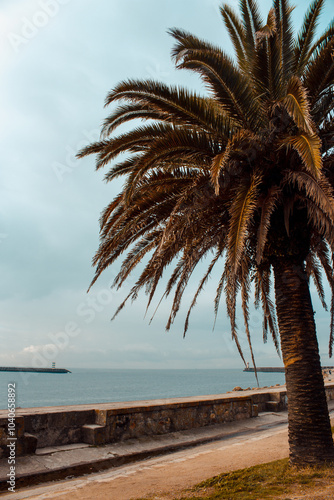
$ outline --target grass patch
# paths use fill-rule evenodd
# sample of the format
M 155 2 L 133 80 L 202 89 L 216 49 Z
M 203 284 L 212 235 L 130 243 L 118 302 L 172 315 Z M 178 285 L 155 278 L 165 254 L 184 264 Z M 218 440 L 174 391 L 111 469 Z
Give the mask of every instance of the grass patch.
M 285 500 L 289 500 L 289 494 L 293 495 L 297 493 L 305 492 L 319 486 L 325 486 L 334 479 L 334 468 L 329 466 L 327 467 L 316 468 L 308 467 L 303 469 L 299 469 L 289 466 L 288 459 L 284 459 L 265 464 L 259 465 L 229 473 L 222 474 L 211 479 L 201 483 L 194 488 L 185 496 L 178 497 L 178 500 L 251 500 L 284 498 Z

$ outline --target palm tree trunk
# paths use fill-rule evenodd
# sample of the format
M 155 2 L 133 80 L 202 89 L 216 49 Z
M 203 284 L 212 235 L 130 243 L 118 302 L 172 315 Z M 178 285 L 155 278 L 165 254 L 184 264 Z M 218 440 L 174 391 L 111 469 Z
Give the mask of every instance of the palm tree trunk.
M 309 288 L 309 284 L 304 269 L 304 264 L 287 259 L 281 259 L 274 266 L 276 304 L 281 343 L 281 348 L 284 362 L 288 403 L 289 438 L 290 454 L 290 463 L 298 465 L 319 464 L 334 460 L 334 449 L 320 360 L 314 317 Z

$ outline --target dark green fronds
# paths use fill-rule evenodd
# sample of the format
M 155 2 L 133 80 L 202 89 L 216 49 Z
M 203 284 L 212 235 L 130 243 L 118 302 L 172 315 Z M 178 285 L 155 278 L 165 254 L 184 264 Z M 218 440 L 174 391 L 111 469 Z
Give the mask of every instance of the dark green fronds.
M 324 32 L 314 44 L 311 48 L 309 52 L 309 58 L 316 56 L 317 51 L 321 51 L 330 42 L 334 35 L 334 20 L 332 20 L 325 32 Z
M 248 128 L 255 120 L 258 124 L 262 117 L 262 110 L 254 94 L 248 78 L 240 72 L 231 59 L 222 51 L 216 48 L 209 50 L 208 45 L 195 37 L 179 30 L 173 30 L 172 33 L 179 43 L 175 48 L 173 53 L 177 63 L 177 67 L 181 69 L 189 69 L 196 72 L 200 75 L 207 87 L 217 101 L 231 118 L 239 125 Z
M 251 20 L 253 32 L 255 34 L 260 29 L 263 24 L 263 22 L 258 5 L 255 0 L 245 0 L 248 5 L 249 12 L 251 16 Z
M 332 87 L 334 82 L 334 61 L 333 57 L 334 43 L 334 36 L 332 36 L 326 44 L 316 51 L 316 56 L 310 60 L 305 71 L 303 82 L 310 94 L 311 105 L 314 105 L 324 92 Z
M 302 75 L 306 65 L 307 65 L 309 58 L 309 54 L 313 40 L 315 35 L 316 29 L 321 11 L 325 0 L 315 0 L 310 6 L 308 11 L 306 15 L 300 32 L 296 44 L 295 52 L 294 57 L 294 73 L 298 76 Z
M 169 117 L 168 113 L 163 113 L 163 111 L 154 110 L 147 106 L 146 107 L 142 104 L 138 103 L 130 103 L 130 104 L 118 106 L 109 117 L 106 118 L 103 124 L 101 134 L 104 139 L 111 135 L 113 131 L 117 129 L 117 127 L 129 121 L 138 119 L 145 120 L 158 120 L 164 118 L 166 122 L 169 122 Z
M 291 13 L 293 9 L 290 6 L 288 0 L 274 0 L 274 4 L 278 34 L 278 40 L 281 57 L 282 72 L 283 80 L 286 81 L 291 78 L 293 69 L 294 53 L 294 46 L 293 31 L 291 19 Z
M 179 87 L 169 87 L 166 85 L 149 80 L 131 80 L 119 83 L 108 95 L 106 101 L 106 106 L 113 102 L 126 99 L 132 104 L 126 107 L 118 108 L 115 113 L 111 115 L 106 124 L 105 132 L 113 131 L 115 125 L 114 120 L 121 120 L 119 124 L 134 118 L 157 119 L 157 114 L 159 120 L 173 124 L 182 124 L 207 130 L 212 133 L 216 133 L 223 138 L 225 133 L 229 135 L 231 130 L 235 125 L 229 116 L 220 112 L 215 102 Z M 144 113 L 142 116 L 138 113 L 138 106 L 141 107 Z M 133 110 L 136 114 L 132 114 Z
M 225 25 L 230 35 L 236 53 L 239 66 L 243 71 L 247 71 L 247 61 L 245 43 L 245 34 L 244 29 L 240 21 L 234 12 L 229 6 L 225 4 L 219 9 L 223 17 Z
M 253 60 L 255 50 L 256 42 L 255 44 L 256 37 L 256 33 L 260 28 L 263 22 L 259 22 L 259 16 L 257 8 L 254 6 L 254 2 L 250 2 L 248 0 L 240 0 L 240 7 L 242 18 L 245 36 L 245 44 L 247 56 L 249 60 Z M 253 13 L 250 8 L 250 3 L 251 3 L 253 8 Z M 255 7 L 255 18 L 254 15 L 254 9 Z

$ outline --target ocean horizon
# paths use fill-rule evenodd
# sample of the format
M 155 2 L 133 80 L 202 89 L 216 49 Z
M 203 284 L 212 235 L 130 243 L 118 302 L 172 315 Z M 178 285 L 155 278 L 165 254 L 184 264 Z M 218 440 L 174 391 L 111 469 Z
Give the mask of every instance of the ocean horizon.
M 7 389 L 9 383 L 15 383 L 16 391 L 16 407 L 26 408 L 33 407 L 86 404 L 147 400 L 171 398 L 223 394 L 238 386 L 244 389 L 258 387 L 254 373 L 244 371 L 240 369 L 102 369 L 68 368 L 72 373 L 59 374 L 53 373 L 0 372 L 0 409 L 7 409 Z M 258 373 L 259 387 L 270 386 L 286 383 L 284 373 Z

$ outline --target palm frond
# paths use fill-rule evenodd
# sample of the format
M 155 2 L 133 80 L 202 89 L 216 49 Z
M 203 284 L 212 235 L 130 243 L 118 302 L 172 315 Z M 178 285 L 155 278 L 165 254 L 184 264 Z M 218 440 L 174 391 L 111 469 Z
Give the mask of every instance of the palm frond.
M 325 299 L 325 294 L 322 281 L 322 277 L 321 268 L 318 262 L 314 259 L 311 266 L 311 273 L 310 273 L 313 279 L 315 285 L 322 305 L 325 310 L 327 311 L 327 305 Z
M 308 57 L 310 58 L 316 56 L 317 53 L 327 46 L 327 45 L 332 39 L 334 35 L 334 21 L 333 19 L 326 30 L 313 45 L 310 49 Z
M 248 0 L 240 0 L 239 4 L 241 12 L 244 30 L 245 36 L 245 46 L 246 50 L 247 58 L 250 62 L 253 59 L 255 50 L 255 34 L 257 30 L 254 27 L 252 15 L 249 4 Z M 260 28 L 261 23 L 257 28 Z
M 232 269 L 235 273 L 240 263 L 242 254 L 244 250 L 244 245 L 247 235 L 248 228 L 252 217 L 257 206 L 256 203 L 258 195 L 258 188 L 261 182 L 261 176 L 257 174 L 254 174 L 249 184 L 246 184 L 239 188 L 231 205 L 230 212 L 231 217 L 228 238 L 228 258 Z
M 266 25 L 257 32 L 257 39 L 258 43 L 256 59 L 256 67 L 255 69 L 258 80 L 262 82 L 263 90 L 267 95 L 266 98 L 275 102 L 281 98 L 284 90 L 283 70 L 282 59 L 282 51 L 279 26 L 277 22 L 276 14 L 274 8 L 269 11 Z
M 272 337 L 277 353 L 279 353 L 279 337 L 276 316 L 275 312 L 275 308 L 270 297 L 271 282 L 270 277 L 270 268 L 257 268 L 255 276 L 255 305 L 258 306 L 258 303 L 261 302 L 264 316 L 263 327 L 263 337 L 265 341 L 267 337 L 267 332 L 268 326 L 271 333 Z
M 123 134 L 117 137 L 95 143 L 86 148 L 79 153 L 79 157 L 85 156 L 94 153 L 98 153 L 98 157 L 96 163 L 97 170 L 103 167 L 120 154 L 125 152 L 136 153 L 145 151 L 153 139 L 164 137 L 166 133 L 173 130 L 172 126 L 168 124 L 160 124 L 160 123 L 136 128 L 125 134 Z
M 271 47 L 268 40 L 276 34 L 276 21 L 274 9 L 271 9 L 268 14 L 267 24 L 259 29 L 256 33 L 256 41 L 257 45 L 252 72 L 254 85 L 261 100 L 265 105 L 267 98 L 273 94 L 273 88 L 270 68 L 272 64 L 271 51 Z
M 237 57 L 239 68 L 246 72 L 248 66 L 247 65 L 246 53 L 245 44 L 245 35 L 244 28 L 240 21 L 234 12 L 229 5 L 225 4 L 219 9 L 224 20 L 225 25 L 230 35 Z
M 269 190 L 267 195 L 262 204 L 261 209 L 261 218 L 258 229 L 257 239 L 256 256 L 256 260 L 257 264 L 260 264 L 263 256 L 263 253 L 267 239 L 268 232 L 270 227 L 270 219 L 273 212 L 278 202 L 279 196 L 281 193 L 281 188 L 274 185 Z
M 315 0 L 310 6 L 304 20 L 301 30 L 300 30 L 296 44 L 294 56 L 294 72 L 296 76 L 301 76 L 308 62 L 312 43 L 314 38 L 316 29 L 324 2 L 324 0 Z
M 208 88 L 213 94 L 215 98 L 232 119 L 241 126 L 248 126 L 253 123 L 258 123 L 264 117 L 259 103 L 255 97 L 248 78 L 239 71 L 232 60 L 221 50 L 216 48 L 214 50 L 208 44 L 188 33 L 174 29 L 172 33 L 179 43 L 175 48 L 173 54 L 177 63 L 177 67 L 193 70 L 199 74 Z
M 241 294 L 242 303 L 242 307 L 244 319 L 245 330 L 250 352 L 251 358 L 255 373 L 255 375 L 258 385 L 259 385 L 255 360 L 253 350 L 251 339 L 251 335 L 249 327 L 249 309 L 248 302 L 249 304 L 250 282 L 250 271 L 251 265 L 249 257 L 245 251 L 240 268 Z
M 194 295 L 190 306 L 187 312 L 184 328 L 183 336 L 184 338 L 189 327 L 189 320 L 192 310 L 195 306 L 199 295 L 202 291 L 209 278 L 214 267 L 222 255 L 223 251 L 224 250 L 219 248 L 216 253 L 215 257 L 212 259 L 206 272 L 201 280 L 197 289 Z
M 236 320 L 236 299 L 238 292 L 240 288 L 240 283 L 235 272 L 231 269 L 228 260 L 226 260 L 225 265 L 224 272 L 222 277 L 219 283 L 225 283 L 225 289 L 224 289 L 226 298 L 227 312 L 230 320 L 231 330 L 231 336 L 237 347 L 239 354 L 243 361 L 246 366 L 246 363 L 242 349 L 239 341 Z M 219 289 L 221 288 L 219 284 Z
M 323 211 L 313 200 L 307 198 L 302 200 L 305 205 L 307 210 L 307 216 L 313 231 L 319 234 L 320 237 L 326 240 L 334 251 L 334 242 L 333 221 L 329 218 L 328 214 Z
M 322 138 L 326 137 L 326 129 L 327 125 L 333 123 L 334 111 L 334 88 L 328 88 L 325 93 L 324 91 L 318 100 L 314 104 L 312 110 L 312 115 L 314 123 L 318 126 L 320 130 L 320 134 Z
M 309 102 L 306 90 L 302 85 L 300 79 L 294 76 L 291 79 L 288 85 L 286 96 L 283 100 L 282 104 L 285 108 L 299 129 L 310 135 L 314 134 L 314 126 L 311 119 Z
M 297 152 L 300 157 L 305 168 L 316 177 L 319 177 L 321 170 L 322 166 L 321 147 L 321 142 L 318 135 L 315 134 L 311 135 L 304 133 L 293 136 L 286 137 L 280 141 L 281 147 L 285 146 L 289 148 L 293 148 Z
M 331 358 L 333 354 L 334 336 L 334 294 L 332 289 L 331 311 L 330 313 L 331 317 L 330 328 L 329 348 L 329 357 Z
M 106 140 L 112 133 L 118 127 L 124 123 L 134 120 L 140 119 L 143 120 L 162 120 L 166 122 L 171 121 L 169 114 L 155 109 L 151 109 L 147 104 L 146 106 L 142 103 L 131 103 L 120 105 L 104 120 L 101 132 L 101 137 Z
M 267 21 L 266 25 L 262 27 L 256 32 L 256 36 L 257 44 L 261 44 L 264 40 L 267 40 L 275 35 L 277 31 L 275 12 L 275 10 L 271 8 L 268 14 Z
M 120 111 L 115 111 L 108 120 L 106 131 L 113 131 L 114 127 L 114 119 L 119 121 L 122 117 L 121 123 L 133 118 L 147 118 L 156 119 L 158 115 L 160 120 L 174 124 L 180 124 L 198 127 L 202 130 L 207 130 L 212 133 L 216 133 L 223 137 L 226 131 L 227 137 L 231 130 L 235 126 L 230 118 L 219 109 L 214 101 L 200 96 L 194 92 L 190 92 L 180 87 L 168 86 L 164 84 L 150 80 L 127 80 L 119 83 L 108 95 L 106 99 L 106 106 L 115 101 L 124 100 L 128 101 L 128 107 L 121 107 Z M 138 108 L 143 110 L 143 115 L 134 116 L 131 112 L 133 107 L 138 114 Z M 149 115 L 148 110 L 153 115 Z
M 220 186 L 219 181 L 219 177 L 221 172 L 224 168 L 228 162 L 231 150 L 231 142 L 229 141 L 224 151 L 218 154 L 213 158 L 211 168 L 211 178 L 215 191 L 215 193 L 218 197 Z
M 286 173 L 285 182 L 291 183 L 293 185 L 297 185 L 300 190 L 305 192 L 305 195 L 319 207 L 328 218 L 334 220 L 334 201 L 333 190 L 332 188 L 324 176 L 321 176 L 317 179 L 315 178 L 307 172 L 296 172 L 290 171 Z
M 139 181 L 148 171 L 163 165 L 165 170 L 174 169 L 174 164 L 173 160 L 180 157 L 191 160 L 194 166 L 196 165 L 199 170 L 208 171 L 213 157 L 218 151 L 218 143 L 215 143 L 209 135 L 204 133 L 200 133 L 194 130 L 182 129 L 173 129 L 163 137 L 153 141 L 150 148 L 146 153 L 142 155 L 128 177 L 125 186 L 125 197 L 126 203 L 130 203 L 134 192 Z
M 332 36 L 328 41 L 328 43 L 324 44 L 321 48 L 316 50 L 314 56 L 308 64 L 304 74 L 303 81 L 304 86 L 306 87 L 310 95 L 310 99 L 312 106 L 324 92 L 332 87 L 334 79 L 334 61 L 333 57 L 334 43 L 334 37 Z
M 291 19 L 291 13 L 293 9 L 289 5 L 288 0 L 274 0 L 274 5 L 276 16 L 279 50 L 281 57 L 282 77 L 284 81 L 288 81 L 291 78 L 293 69 L 294 45 L 292 24 Z

